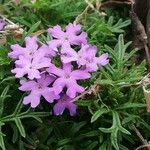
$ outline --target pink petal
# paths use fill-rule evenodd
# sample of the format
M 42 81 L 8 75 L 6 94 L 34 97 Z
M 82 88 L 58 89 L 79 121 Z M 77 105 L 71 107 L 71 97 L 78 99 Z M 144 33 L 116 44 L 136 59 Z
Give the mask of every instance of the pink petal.
M 54 26 L 53 28 L 49 28 L 48 30 L 48 34 L 49 32 L 54 38 L 58 38 L 59 39 L 63 37 L 64 35 L 64 33 L 59 25 Z
M 28 96 L 24 97 L 23 102 L 23 104 L 27 105 L 27 104 L 31 103 L 31 107 L 34 108 L 38 106 L 40 102 L 40 95 L 36 94 L 32 94 L 32 93 Z
M 41 78 L 40 73 L 38 70 L 34 69 L 30 69 L 28 72 L 28 78 L 32 80 L 35 78 L 37 79 Z
M 72 77 L 77 80 L 83 79 L 87 79 L 91 77 L 91 76 L 88 72 L 81 70 L 74 70 L 76 71 L 72 71 L 71 74 Z
M 27 37 L 25 38 L 26 48 L 32 51 L 36 51 L 38 49 L 37 38 L 38 37 L 33 36 L 35 37 Z
M 44 90 L 42 93 L 42 95 L 45 99 L 47 101 L 50 103 L 54 103 L 53 102 L 55 99 L 59 99 L 61 97 L 59 95 L 55 95 L 55 94 L 53 90 L 54 89 L 50 89 L 50 87 L 48 90 Z
M 26 81 L 28 82 L 23 82 L 21 86 L 20 85 L 19 90 L 24 91 L 30 91 L 38 84 L 34 81 Z
M 108 64 L 109 63 L 108 54 L 109 53 L 104 53 L 106 54 L 102 54 L 97 60 L 98 65 L 104 66 Z
M 55 104 L 53 108 L 54 112 L 54 113 L 56 116 L 61 115 L 62 115 L 65 109 L 65 106 L 63 105 L 64 104 L 58 101 L 59 102 Z
M 64 75 L 64 71 L 62 69 L 58 68 L 54 65 L 52 65 L 47 69 L 48 73 L 53 74 L 60 77 Z
M 76 113 L 77 106 L 74 104 L 70 102 L 67 104 L 66 103 L 66 107 L 69 111 L 71 116 L 74 116 Z

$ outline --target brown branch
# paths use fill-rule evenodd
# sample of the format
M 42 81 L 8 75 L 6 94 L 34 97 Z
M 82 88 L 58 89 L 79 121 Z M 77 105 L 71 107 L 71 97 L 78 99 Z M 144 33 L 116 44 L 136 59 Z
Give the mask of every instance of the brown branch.
M 138 129 L 133 125 L 132 124 L 132 128 L 140 140 L 143 145 L 149 145 L 149 142 L 148 144 L 147 140 L 144 139 L 144 138 Z M 147 150 L 150 150 L 150 147 L 147 147 Z
M 88 89 L 78 96 L 73 99 L 72 102 L 74 102 L 80 99 L 81 98 L 83 98 L 88 95 L 96 96 L 97 94 L 100 90 L 100 85 L 96 84 L 93 85 Z
M 99 9 L 101 5 L 101 3 L 96 2 L 96 9 L 94 6 L 89 0 L 85 0 L 85 1 L 90 8 L 94 11 L 100 16 L 102 16 L 102 13 L 99 12 Z
M 149 68 L 150 70 L 150 54 L 149 49 L 147 44 L 148 44 L 147 38 L 148 40 L 147 35 L 145 29 L 143 25 L 139 19 L 137 15 L 133 10 L 133 8 L 130 13 L 131 19 L 132 19 L 132 23 L 134 28 L 134 30 L 139 41 L 142 42 L 145 50 L 147 60 Z
M 137 148 L 136 149 L 136 150 L 140 150 L 141 149 L 150 147 L 150 144 L 146 145 L 142 145 Z
M 101 8 L 110 7 L 114 7 L 120 5 L 130 5 L 134 4 L 130 1 L 117 1 L 113 0 L 115 1 L 108 1 L 101 4 Z
M 83 12 L 76 17 L 74 22 L 75 24 L 79 23 L 80 19 L 85 15 L 90 7 L 91 6 L 87 6 L 83 11 Z
M 92 9 L 94 11 L 100 16 L 105 16 L 107 15 L 103 12 L 98 12 L 100 11 L 96 8 L 99 8 L 101 5 L 101 3 L 97 1 L 97 3 L 95 4 L 97 4 L 95 9 L 94 5 L 90 2 L 88 1 L 90 0 L 85 0 L 86 4 L 87 4 L 86 8 L 82 11 L 82 13 L 78 15 L 75 19 L 74 23 L 76 24 L 79 23 L 82 18 L 88 11 L 88 10 Z

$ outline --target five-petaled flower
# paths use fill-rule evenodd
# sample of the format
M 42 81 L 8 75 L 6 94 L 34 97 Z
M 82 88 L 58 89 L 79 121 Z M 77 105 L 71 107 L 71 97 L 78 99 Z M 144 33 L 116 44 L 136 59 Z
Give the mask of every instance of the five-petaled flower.
M 74 98 L 77 94 L 77 93 L 81 93 L 85 90 L 84 89 L 82 86 L 78 85 L 77 80 L 82 80 L 90 78 L 90 74 L 86 71 L 82 70 L 73 70 L 73 66 L 69 63 L 68 64 L 64 64 L 62 69 L 60 68 L 55 67 L 54 65 L 48 68 L 47 71 L 51 74 L 53 74 L 57 76 L 57 78 L 53 84 L 54 90 L 56 94 L 60 94 L 66 86 L 67 90 L 66 88 L 66 93 L 70 98 Z
M 53 99 L 59 99 L 60 97 L 60 96 L 55 94 L 53 88 L 48 87 L 55 79 L 55 77 L 54 76 L 50 76 L 48 75 L 42 74 L 41 78 L 36 81 L 31 80 L 27 81 L 21 80 L 21 86 L 18 88 L 22 91 L 27 91 L 31 93 L 29 95 L 24 97 L 23 102 L 25 105 L 31 103 L 31 107 L 35 108 L 36 107 L 39 105 L 41 96 L 43 96 L 47 102 L 51 103 L 55 100 Z
M 83 46 L 83 43 L 81 48 L 78 52 L 72 51 L 70 49 L 70 53 L 66 53 L 66 55 L 62 55 L 62 59 L 63 63 L 69 63 L 75 61 L 76 61 L 79 66 L 81 67 L 81 66 L 85 67 L 87 71 L 92 72 L 94 72 L 98 70 L 99 66 L 104 66 L 109 63 L 108 54 L 109 53 L 102 54 L 101 56 L 97 57 L 96 56 L 97 50 L 96 46 L 86 45 L 88 44 L 84 45 Z
M 16 60 L 15 65 L 16 63 L 16 68 L 12 70 L 12 73 L 15 73 L 17 78 L 20 78 L 24 76 L 24 75 L 28 75 L 28 78 L 32 80 L 32 79 L 36 78 L 37 79 L 41 78 L 41 77 L 40 73 L 41 75 L 40 69 L 42 69 L 50 66 L 51 64 L 50 60 L 48 58 L 44 57 L 44 53 L 41 51 L 40 51 L 36 53 L 32 59 L 30 59 L 24 56 L 19 56 L 19 58 L 20 59 Z

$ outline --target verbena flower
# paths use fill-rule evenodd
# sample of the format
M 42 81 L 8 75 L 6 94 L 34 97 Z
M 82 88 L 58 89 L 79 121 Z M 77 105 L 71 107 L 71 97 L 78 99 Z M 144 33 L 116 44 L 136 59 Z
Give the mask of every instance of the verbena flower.
M 24 75 L 28 75 L 28 78 L 31 79 L 38 78 L 36 79 L 41 78 L 40 73 L 41 73 L 40 70 L 41 69 L 48 67 L 51 65 L 50 60 L 48 58 L 44 57 L 44 53 L 41 51 L 40 51 L 36 53 L 32 59 L 28 58 L 24 56 L 19 56 L 19 58 L 20 59 L 16 60 L 15 65 L 16 63 L 16 68 L 12 70 L 12 73 L 16 74 L 15 76 L 18 78 L 20 78 L 24 76 Z
M 0 31 L 3 30 L 3 29 L 6 24 L 6 22 L 2 19 L 0 19 Z
M 53 28 L 49 28 L 48 31 L 53 38 L 53 40 L 48 43 L 50 48 L 56 50 L 54 51 L 58 51 L 58 47 L 62 46 L 64 47 L 69 44 L 72 45 L 77 45 L 86 44 L 87 42 L 86 37 L 87 39 L 87 33 L 85 32 L 81 32 L 81 26 L 79 25 L 74 24 L 70 23 L 69 23 L 68 27 L 67 25 L 64 32 L 61 27 L 58 25 L 54 26 Z
M 66 53 L 66 55 L 62 55 L 61 58 L 64 64 L 65 63 L 69 63 L 73 61 L 76 61 L 79 66 L 84 66 L 89 72 L 93 72 L 98 70 L 99 66 L 104 66 L 109 63 L 108 55 L 107 53 L 103 54 L 99 57 L 96 56 L 97 50 L 96 46 L 86 45 L 88 44 L 84 45 L 82 43 L 82 45 L 81 49 L 77 52 L 76 52 L 72 50 L 70 50 L 70 53 Z
M 57 101 L 57 102 L 54 106 L 53 111 L 54 109 L 54 114 L 58 116 L 58 115 L 62 115 L 65 109 L 68 109 L 70 113 L 71 116 L 74 116 L 76 113 L 77 106 L 73 103 L 70 101 L 73 100 L 69 97 L 65 95 L 66 96 L 64 96 L 58 100 Z
M 48 68 L 47 71 L 51 74 L 53 74 L 57 76 L 57 78 L 54 82 L 53 85 L 55 93 L 56 94 L 60 94 L 66 86 L 67 90 L 66 88 L 66 93 L 70 98 L 74 98 L 77 94 L 78 93 L 82 93 L 84 90 L 84 88 L 77 83 L 77 80 L 82 80 L 90 78 L 90 74 L 86 71 L 82 70 L 73 70 L 73 66 L 69 63 L 68 64 L 64 64 L 62 69 L 60 68 L 55 67 L 54 65 Z
M 23 102 L 26 106 L 26 104 L 31 104 L 31 108 L 32 107 L 34 108 L 38 106 L 40 102 L 41 96 L 43 96 L 47 102 L 51 103 L 55 100 L 53 99 L 57 99 L 61 96 L 55 94 L 52 88 L 49 87 L 49 86 L 55 79 L 55 77 L 54 76 L 50 76 L 48 75 L 42 74 L 41 78 L 36 81 L 35 80 L 29 81 L 27 81 L 21 80 L 21 86 L 18 88 L 22 91 L 27 91 L 31 93 L 29 95 L 24 97 Z
M 47 43 L 42 44 L 38 41 L 37 37 L 25 37 L 25 46 L 21 47 L 18 43 L 11 46 L 12 51 L 8 54 L 10 58 L 15 59 L 15 67 L 11 72 L 15 74 L 16 78 L 21 78 L 23 77 L 27 80 L 21 80 L 20 90 L 28 93 L 28 96 L 24 96 L 23 103 L 26 104 L 30 104 L 33 108 L 37 107 L 40 103 L 41 96 L 48 102 L 51 103 L 55 103 L 53 110 L 55 115 L 62 115 L 65 109 L 69 110 L 71 116 L 75 115 L 76 113 L 77 106 L 73 103 L 73 99 L 85 90 L 85 89 L 80 83 L 81 80 L 85 80 L 91 78 L 91 72 L 95 72 L 99 67 L 104 66 L 109 63 L 108 55 L 107 53 L 97 56 L 97 50 L 96 46 L 88 45 L 87 38 L 87 33 L 81 31 L 81 26 L 75 24 L 69 23 L 64 30 L 58 25 L 48 29 L 48 32 L 52 35 L 52 40 L 45 42 Z
M 107 53 L 100 56 L 101 57 L 96 57 L 97 49 L 97 47 L 96 46 L 86 45 L 82 45 L 82 46 L 79 52 L 78 51 L 78 55 L 77 64 L 80 66 L 85 66 L 86 68 L 89 72 L 93 72 L 97 71 L 99 66 L 104 66 L 109 63 L 108 55 Z
M 42 51 L 44 53 L 45 57 L 49 58 L 53 59 L 52 58 L 56 56 L 56 52 L 49 48 L 49 46 L 45 44 L 43 44 L 39 49 L 39 51 Z
M 38 49 L 39 45 L 38 47 L 37 38 L 35 37 L 26 37 L 25 40 L 25 47 L 22 47 L 18 44 L 11 45 L 11 47 L 12 51 L 9 53 L 8 54 L 9 57 L 14 59 L 18 59 L 20 55 L 27 57 L 29 60 L 29 58 L 33 59 L 32 58 Z

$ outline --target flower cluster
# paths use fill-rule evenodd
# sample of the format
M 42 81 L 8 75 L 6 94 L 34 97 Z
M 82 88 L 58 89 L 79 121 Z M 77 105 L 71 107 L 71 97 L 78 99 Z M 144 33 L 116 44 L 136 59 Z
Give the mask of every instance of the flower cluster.
M 71 116 L 75 115 L 77 106 L 73 103 L 73 99 L 78 95 L 83 92 L 84 92 L 85 88 L 79 84 L 81 80 L 89 79 L 91 77 L 91 73 L 97 71 L 99 67 L 104 66 L 109 62 L 107 53 L 102 55 L 98 57 L 96 56 L 97 50 L 96 46 L 88 45 L 87 38 L 87 33 L 81 31 L 81 26 L 75 24 L 69 23 L 64 30 L 58 25 L 48 29 L 48 33 L 52 36 L 52 40 L 51 40 L 44 44 L 39 43 L 36 37 L 25 37 L 25 47 L 21 47 L 20 45 L 16 44 L 12 45 L 11 48 L 12 51 L 8 54 L 10 58 L 15 59 L 15 67 L 12 71 L 15 75 L 16 78 L 20 78 L 20 85 L 19 90 L 28 92 L 28 96 L 24 97 L 23 102 L 25 104 L 30 104 L 34 108 L 38 106 L 42 96 L 48 103 L 55 103 L 53 110 L 55 115 L 61 115 L 66 107 L 69 111 Z
M 3 30 L 3 29 L 6 24 L 6 22 L 2 19 L 0 19 L 0 31 Z

